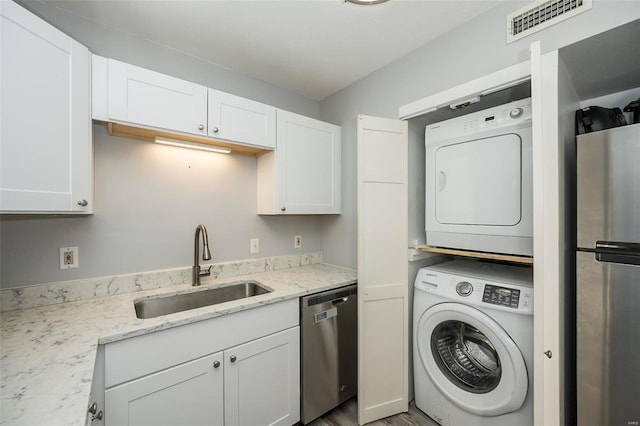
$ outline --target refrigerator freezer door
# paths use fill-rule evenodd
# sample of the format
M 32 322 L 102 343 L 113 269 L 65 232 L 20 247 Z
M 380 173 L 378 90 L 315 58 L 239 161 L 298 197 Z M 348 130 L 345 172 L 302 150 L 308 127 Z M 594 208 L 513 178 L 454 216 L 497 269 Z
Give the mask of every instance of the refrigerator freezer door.
M 636 124 L 577 136 L 577 248 L 594 248 L 597 241 L 640 242 L 640 124 Z
M 640 326 L 640 266 L 595 261 L 595 253 L 577 252 L 577 398 L 578 426 L 623 425 L 639 424 L 640 418 Z

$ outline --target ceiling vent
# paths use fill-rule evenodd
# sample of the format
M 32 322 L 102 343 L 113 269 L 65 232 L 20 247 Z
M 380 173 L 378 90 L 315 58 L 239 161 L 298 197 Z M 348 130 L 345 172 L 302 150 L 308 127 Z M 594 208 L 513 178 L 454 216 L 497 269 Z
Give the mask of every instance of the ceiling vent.
M 507 18 L 507 44 L 546 28 L 588 10 L 592 8 L 592 0 L 562 0 L 546 1 L 542 0 L 530 5 L 508 15 Z

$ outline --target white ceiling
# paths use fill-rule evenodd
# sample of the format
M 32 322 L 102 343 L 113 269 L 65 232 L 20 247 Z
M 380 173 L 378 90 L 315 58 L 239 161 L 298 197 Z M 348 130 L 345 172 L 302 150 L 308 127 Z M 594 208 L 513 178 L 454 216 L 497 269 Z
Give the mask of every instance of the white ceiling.
M 47 8 L 55 7 L 97 23 L 130 33 L 240 73 L 297 93 L 314 100 L 321 100 L 495 6 L 503 0 L 394 0 L 375 6 L 356 6 L 340 0 L 175 0 L 171 1 L 161 0 L 21 0 L 23 4 L 35 10 L 46 20 Z

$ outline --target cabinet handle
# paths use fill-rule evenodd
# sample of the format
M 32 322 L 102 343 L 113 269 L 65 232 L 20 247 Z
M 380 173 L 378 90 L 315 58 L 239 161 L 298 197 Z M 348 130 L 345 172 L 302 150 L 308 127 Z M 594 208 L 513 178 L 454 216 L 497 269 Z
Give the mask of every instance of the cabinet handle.
M 213 133 L 217 133 L 219 132 L 219 128 L 217 127 L 213 127 L 212 130 Z
M 199 130 L 204 130 L 205 127 L 204 124 L 199 124 L 198 127 Z
M 88 409 L 88 414 L 89 412 L 92 416 L 91 420 L 92 422 L 96 420 L 102 420 L 103 418 L 103 412 L 101 411 L 97 412 L 97 404 L 95 401 Z
M 88 201 L 84 199 L 81 200 L 76 203 L 80 206 L 86 207 L 88 205 Z
M 236 357 L 235 355 L 231 355 L 230 357 L 230 361 L 233 363 L 235 362 L 237 358 Z
M 218 368 L 220 366 L 220 362 L 218 361 L 214 361 L 213 366 L 214 368 Z
M 550 359 L 552 358 L 552 351 L 550 350 L 548 350 L 543 353 Z
M 88 413 L 92 414 L 96 414 L 97 410 L 97 404 L 95 401 L 88 409 Z
M 281 207 L 281 211 L 283 212 L 286 211 L 286 206 L 282 206 L 284 207 Z

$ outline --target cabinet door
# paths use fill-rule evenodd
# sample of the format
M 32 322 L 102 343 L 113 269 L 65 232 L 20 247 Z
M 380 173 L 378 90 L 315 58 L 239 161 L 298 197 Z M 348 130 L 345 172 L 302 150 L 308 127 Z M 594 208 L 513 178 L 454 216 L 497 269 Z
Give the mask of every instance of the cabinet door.
M 105 395 L 105 418 L 106 426 L 139 426 L 146 425 L 163 426 L 187 425 L 191 426 L 204 425 L 220 426 L 224 423 L 222 352 L 214 354 L 149 375 L 106 390 Z
M 58 212 L 90 213 L 92 206 L 92 143 L 90 105 L 90 66 L 88 49 L 13 2 L 0 1 L 1 21 L 1 70 L 0 183 L 0 211 L 5 212 L 39 213 Z
M 276 108 L 271 106 L 208 88 L 208 136 L 272 149 L 276 147 Z
M 121 62 L 109 58 L 108 63 L 108 117 L 112 120 L 192 134 L 207 135 L 207 88 L 190 82 Z
M 278 128 L 277 149 L 275 154 L 276 204 L 276 214 L 340 214 L 341 204 L 340 185 L 341 127 L 292 113 L 278 110 L 277 117 Z
M 300 420 L 299 396 L 300 378 L 299 343 L 299 326 L 243 344 L 225 351 L 225 425 L 292 425 Z
M 105 388 L 104 383 L 104 345 L 99 345 L 96 352 L 96 359 L 94 365 L 94 370 L 91 385 L 91 389 L 89 397 L 89 405 L 85 422 L 85 426 L 104 426 L 104 406 L 105 396 L 104 392 Z M 93 409 L 95 403 L 95 411 Z

